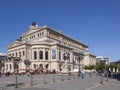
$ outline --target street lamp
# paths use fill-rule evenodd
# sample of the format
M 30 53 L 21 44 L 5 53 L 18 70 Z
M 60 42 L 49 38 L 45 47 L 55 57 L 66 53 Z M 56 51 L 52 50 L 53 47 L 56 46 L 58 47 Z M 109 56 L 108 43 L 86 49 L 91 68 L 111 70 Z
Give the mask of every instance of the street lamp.
M 69 56 L 67 52 L 65 52 L 64 55 L 65 67 L 66 71 L 68 75 L 68 80 L 70 80 L 70 75 L 69 77 L 70 71 L 70 66 L 68 66 L 68 62 Z
M 103 84 L 103 75 L 105 63 L 105 60 L 101 60 L 101 65 L 103 65 L 102 71 L 101 74 L 101 79 L 100 83 Z
M 65 67 L 65 68 L 68 73 L 68 53 L 66 52 L 65 51 L 64 55 Z
M 28 60 L 24 60 L 24 63 L 26 67 L 26 74 L 28 72 L 27 67 L 30 67 L 28 66 L 32 63 Z
M 79 53 L 78 58 L 79 65 L 78 63 L 79 67 L 79 72 L 78 73 L 80 79 L 80 61 L 83 60 L 84 56 L 84 54 L 83 53 Z

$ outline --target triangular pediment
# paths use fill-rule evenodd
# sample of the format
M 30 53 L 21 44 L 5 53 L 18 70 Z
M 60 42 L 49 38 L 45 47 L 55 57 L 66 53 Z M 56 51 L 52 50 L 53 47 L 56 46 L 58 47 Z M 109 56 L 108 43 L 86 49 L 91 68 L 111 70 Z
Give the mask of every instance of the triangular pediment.
M 26 30 L 26 32 L 22 34 L 22 37 L 29 35 L 33 33 L 42 29 L 41 27 L 32 27 L 34 28 L 29 28 L 27 32 Z
M 16 41 L 12 43 L 7 47 L 10 48 L 15 47 L 21 45 L 23 43 L 20 41 Z

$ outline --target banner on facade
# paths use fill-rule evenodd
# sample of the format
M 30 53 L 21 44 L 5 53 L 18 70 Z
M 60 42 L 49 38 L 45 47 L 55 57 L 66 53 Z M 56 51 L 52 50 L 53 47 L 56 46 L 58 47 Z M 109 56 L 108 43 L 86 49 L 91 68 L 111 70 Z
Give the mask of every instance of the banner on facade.
M 56 59 L 56 50 L 52 50 L 52 59 Z

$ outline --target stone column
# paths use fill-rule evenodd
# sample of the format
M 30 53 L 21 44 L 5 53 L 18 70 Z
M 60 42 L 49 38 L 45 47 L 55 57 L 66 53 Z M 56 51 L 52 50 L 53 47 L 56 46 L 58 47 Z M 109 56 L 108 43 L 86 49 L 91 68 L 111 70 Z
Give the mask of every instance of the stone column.
M 61 61 L 65 61 L 63 59 L 63 50 L 61 50 Z
M 25 46 L 25 59 L 27 59 L 27 48 Z
M 37 48 L 37 61 L 39 61 L 39 48 Z
M 51 55 L 52 57 L 51 53 L 51 49 L 49 49 L 49 53 L 48 51 L 49 55 L 48 60 L 50 65 L 49 68 L 51 71 Z
M 45 60 L 45 48 L 41 51 L 43 51 L 43 60 Z

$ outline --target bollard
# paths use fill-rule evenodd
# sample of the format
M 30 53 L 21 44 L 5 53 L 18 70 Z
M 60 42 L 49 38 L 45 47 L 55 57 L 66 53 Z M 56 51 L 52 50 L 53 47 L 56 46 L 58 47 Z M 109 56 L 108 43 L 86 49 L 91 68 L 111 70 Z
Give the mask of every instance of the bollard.
M 44 74 L 44 85 L 45 83 L 45 72 Z
M 115 72 L 115 79 L 117 79 L 117 72 Z
M 76 75 L 73 75 L 73 79 L 76 79 L 75 76 Z
M 55 80 L 55 74 L 53 74 L 53 82 L 57 82 Z
M 107 77 L 106 81 L 108 81 L 108 74 L 107 72 Z
M 31 86 L 33 86 L 33 75 L 31 73 Z
M 89 73 L 89 77 L 92 77 L 92 73 L 90 71 Z
M 15 88 L 18 88 L 18 78 L 16 74 L 15 79 Z
M 64 81 L 63 74 L 62 72 L 62 80 L 60 81 Z
M 101 79 L 100 83 L 103 84 L 103 76 L 101 72 Z
M 80 73 L 78 73 L 77 77 L 77 81 L 80 77 Z
M 113 79 L 113 72 L 111 72 L 111 79 Z
M 68 72 L 68 80 L 70 80 L 70 74 Z

